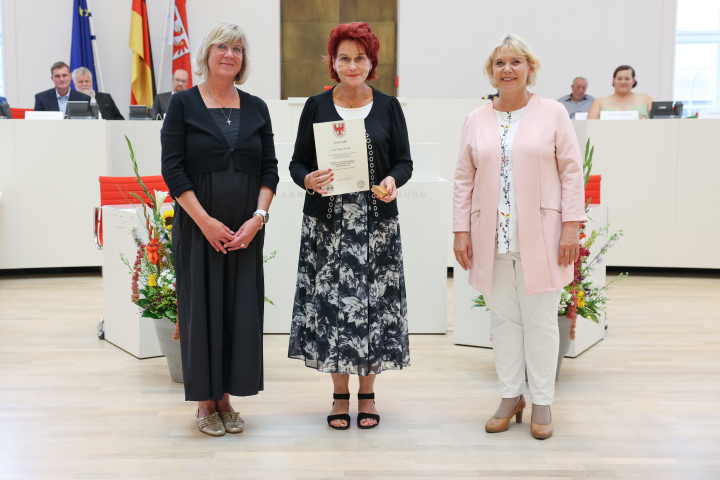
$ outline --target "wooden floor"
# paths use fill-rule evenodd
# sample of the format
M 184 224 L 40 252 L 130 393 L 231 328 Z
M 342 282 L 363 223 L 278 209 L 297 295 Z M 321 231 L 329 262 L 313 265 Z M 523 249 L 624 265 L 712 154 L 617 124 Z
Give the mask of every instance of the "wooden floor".
M 179 479 L 272 478 L 291 479 L 382 478 L 627 479 L 720 479 L 720 277 L 635 276 L 612 291 L 607 337 L 577 359 L 565 359 L 553 407 L 556 435 L 544 442 L 530 438 L 529 423 L 513 424 L 507 433 L 486 434 L 482 425 L 495 409 L 498 397 L 492 350 L 453 346 L 452 332 L 444 336 L 411 336 L 412 366 L 403 372 L 384 372 L 375 384 L 382 424 L 375 430 L 330 431 L 325 422 L 331 400 L 330 378 L 286 357 L 287 335 L 265 336 L 265 391 L 258 396 L 234 400 L 246 421 L 245 433 L 213 439 L 195 430 L 193 404 L 183 402 L 183 385 L 170 382 L 164 358 L 138 360 L 95 336 L 95 327 L 103 311 L 100 276 L 0 277 L 0 479 Z

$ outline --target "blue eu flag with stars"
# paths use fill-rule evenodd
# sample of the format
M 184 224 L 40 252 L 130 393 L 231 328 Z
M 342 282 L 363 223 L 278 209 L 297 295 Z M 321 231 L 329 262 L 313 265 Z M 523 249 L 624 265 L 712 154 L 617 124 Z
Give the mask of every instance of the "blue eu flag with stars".
M 88 8 L 86 0 L 74 0 L 72 36 L 70 63 L 70 68 L 71 72 L 79 67 L 86 67 L 92 72 L 93 82 L 93 90 L 98 91 L 94 57 L 93 54 L 92 42 L 95 37 L 91 35 L 90 20 L 91 13 Z

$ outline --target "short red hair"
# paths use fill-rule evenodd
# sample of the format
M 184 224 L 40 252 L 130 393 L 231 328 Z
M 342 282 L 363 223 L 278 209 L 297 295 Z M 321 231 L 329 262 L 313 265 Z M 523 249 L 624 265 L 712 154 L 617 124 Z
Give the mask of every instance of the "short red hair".
M 376 68 L 378 65 L 378 57 L 380 49 L 380 44 L 378 38 L 372 31 L 370 25 L 364 22 L 355 22 L 337 25 L 331 32 L 327 45 L 327 56 L 323 58 L 329 67 L 330 77 L 337 82 L 341 81 L 334 68 L 334 62 L 337 57 L 337 50 L 340 43 L 345 40 L 350 40 L 356 42 L 359 46 L 363 48 L 372 65 L 371 69 L 366 79 L 368 81 L 377 78 Z

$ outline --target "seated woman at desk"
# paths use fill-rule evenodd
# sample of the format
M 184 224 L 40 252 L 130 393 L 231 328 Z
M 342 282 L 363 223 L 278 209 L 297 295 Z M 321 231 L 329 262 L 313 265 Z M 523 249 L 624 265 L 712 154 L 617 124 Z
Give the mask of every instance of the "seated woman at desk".
M 596 99 L 591 106 L 588 113 L 588 119 L 600 119 L 600 111 L 629 111 L 633 110 L 638 111 L 640 119 L 647 119 L 653 100 L 649 95 L 640 93 L 633 93 L 632 90 L 637 84 L 634 69 L 628 65 L 621 65 L 615 69 L 613 77 L 613 86 L 615 90 L 614 94 Z

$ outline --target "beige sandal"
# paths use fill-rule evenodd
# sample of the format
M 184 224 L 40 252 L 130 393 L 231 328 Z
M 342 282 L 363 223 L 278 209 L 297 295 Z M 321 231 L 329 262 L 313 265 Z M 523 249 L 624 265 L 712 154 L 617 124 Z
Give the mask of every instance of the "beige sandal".
M 244 420 L 240 416 L 238 412 L 218 412 L 224 426 L 226 432 L 231 434 L 236 433 L 241 433 L 244 428 Z
M 217 412 L 205 417 L 199 418 L 199 409 L 196 413 L 196 420 L 198 428 L 201 432 L 211 436 L 223 436 L 226 432 L 223 422 Z

